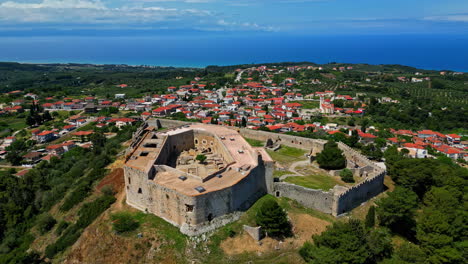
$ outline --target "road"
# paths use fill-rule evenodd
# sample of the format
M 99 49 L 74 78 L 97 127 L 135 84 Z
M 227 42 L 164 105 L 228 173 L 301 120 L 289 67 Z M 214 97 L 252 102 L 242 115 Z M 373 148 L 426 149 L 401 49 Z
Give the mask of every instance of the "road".
M 243 70 L 239 72 L 235 80 L 235 82 L 240 82 L 242 78 L 242 73 L 243 75 L 244 70 Z

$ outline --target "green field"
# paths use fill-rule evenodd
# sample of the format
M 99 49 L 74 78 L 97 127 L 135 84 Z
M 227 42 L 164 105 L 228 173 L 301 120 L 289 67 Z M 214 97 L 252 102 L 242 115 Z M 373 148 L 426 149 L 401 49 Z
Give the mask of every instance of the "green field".
M 267 150 L 267 151 L 273 160 L 277 161 L 283 164 L 289 164 L 298 161 L 304 160 L 305 158 L 306 151 L 299 149 L 291 147 L 284 146 L 282 145 L 280 149 L 276 151 Z
M 320 104 L 318 101 L 305 101 L 300 100 L 302 101 L 291 101 L 291 103 L 299 103 L 301 104 L 303 109 L 312 109 L 319 108 Z
M 25 122 L 25 118 L 9 117 L 2 117 L 0 120 L 0 132 L 6 129 L 11 129 L 9 130 L 15 131 L 23 129 L 27 127 L 27 125 Z
M 285 181 L 294 184 L 308 188 L 315 189 L 319 189 L 327 191 L 332 188 L 336 185 L 339 184 L 333 177 L 327 175 L 319 174 L 315 174 L 315 175 L 291 177 L 286 178 Z
M 285 170 L 287 171 L 275 170 L 273 173 L 273 177 L 275 178 L 279 178 L 285 175 L 289 174 L 293 174 L 292 172 Z
M 244 139 L 253 147 L 262 147 L 266 144 L 263 141 L 247 138 Z

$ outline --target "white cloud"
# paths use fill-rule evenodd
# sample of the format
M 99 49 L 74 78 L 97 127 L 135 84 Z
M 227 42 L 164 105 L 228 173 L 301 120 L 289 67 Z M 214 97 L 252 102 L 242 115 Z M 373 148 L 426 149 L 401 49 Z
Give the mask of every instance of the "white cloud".
M 105 6 L 98 0 L 93 1 L 93 0 L 88 1 L 86 0 L 44 0 L 39 3 L 28 3 L 8 1 L 0 4 L 0 8 L 17 9 L 40 9 L 44 8 L 61 9 L 82 9 L 80 8 L 89 9 L 105 9 Z
M 271 30 L 271 28 L 258 25 L 254 23 L 228 22 L 224 25 L 218 22 L 222 19 L 219 15 L 207 10 L 192 8 L 170 8 L 150 5 L 127 5 L 114 7 L 110 7 L 100 0 L 44 0 L 34 3 L 16 1 L 0 2 L 0 25 L 16 25 L 21 23 L 32 24 L 36 27 L 42 24 L 50 27 L 54 24 L 58 28 L 65 24 L 70 27 L 70 25 L 80 26 L 81 25 L 115 25 L 142 27 L 140 26 L 148 26 L 158 28 L 194 28 L 198 29 L 209 28 L 211 31 L 213 27 L 219 30 L 253 30 L 257 31 L 266 30 Z M 186 2 L 205 2 L 210 0 L 183 0 Z M 167 0 L 149 0 L 152 1 L 169 1 Z
M 455 22 L 468 22 L 468 14 L 450 14 L 452 15 L 438 16 L 425 17 L 424 20 L 438 21 Z

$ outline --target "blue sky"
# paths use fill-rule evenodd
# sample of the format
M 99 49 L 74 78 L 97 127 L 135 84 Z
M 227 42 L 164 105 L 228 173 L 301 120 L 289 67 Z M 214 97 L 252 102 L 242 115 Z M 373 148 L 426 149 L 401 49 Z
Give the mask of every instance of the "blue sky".
M 105 32 L 119 35 L 136 34 L 192 34 L 266 34 L 274 32 L 307 35 L 330 34 L 468 34 L 468 0 L 254 0 L 96 0 L 0 0 L 0 36 L 19 35 L 91 35 Z

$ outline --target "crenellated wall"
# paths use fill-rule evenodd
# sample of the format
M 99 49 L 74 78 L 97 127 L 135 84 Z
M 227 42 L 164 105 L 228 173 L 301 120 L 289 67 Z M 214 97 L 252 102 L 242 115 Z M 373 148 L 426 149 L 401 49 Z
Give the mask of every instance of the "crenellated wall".
M 325 213 L 333 214 L 334 195 L 333 191 L 326 192 L 321 190 L 311 189 L 289 183 L 283 182 L 275 182 L 273 195 L 277 197 L 286 197 L 295 200 L 301 204 L 306 207 L 315 209 L 321 211 Z
M 347 167 L 352 169 L 355 175 L 365 178 L 362 181 L 351 187 L 338 186 L 328 191 L 317 190 L 282 182 L 277 182 L 273 183 L 272 178 L 262 178 L 265 182 L 263 184 L 270 194 L 294 199 L 303 205 L 336 216 L 347 212 L 367 201 L 380 193 L 384 190 L 384 178 L 387 172 L 363 155 L 343 143 L 338 142 L 338 147 L 342 150 L 348 161 Z M 252 130 L 243 128 L 239 129 L 234 127 L 232 129 L 239 132 L 243 137 L 264 141 L 271 139 L 275 143 L 306 150 L 313 156 L 322 151 L 326 141 L 269 132 Z M 222 195 L 223 199 L 228 197 L 234 201 L 240 201 L 244 200 L 246 195 L 253 196 L 246 201 L 256 200 L 258 195 L 262 195 L 262 192 L 258 193 L 247 185 L 259 186 L 258 182 L 253 183 L 247 182 L 239 185 L 239 187 L 234 186 L 231 191 L 237 194 Z M 159 119 L 159 123 L 165 128 L 180 127 L 191 123 L 173 120 Z M 265 164 L 263 168 L 272 174 L 272 164 Z M 157 127 L 157 123 L 156 119 L 149 120 L 148 125 Z M 237 204 L 233 207 L 244 207 Z M 219 197 L 211 197 L 214 199 L 222 199 Z

